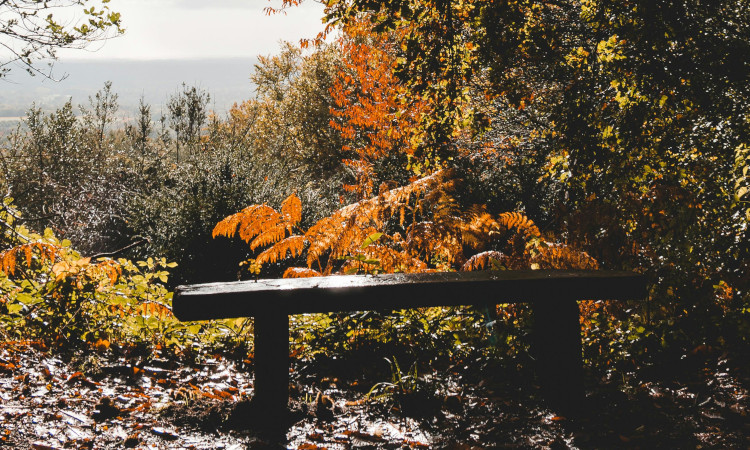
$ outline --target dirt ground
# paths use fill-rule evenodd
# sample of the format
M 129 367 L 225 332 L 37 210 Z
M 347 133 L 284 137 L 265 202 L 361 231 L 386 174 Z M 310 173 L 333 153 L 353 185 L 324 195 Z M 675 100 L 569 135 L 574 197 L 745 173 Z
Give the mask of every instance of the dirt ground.
M 345 380 L 329 376 L 330 368 L 323 363 L 294 361 L 292 396 L 293 423 L 285 436 L 273 436 L 255 428 L 242 412 L 253 394 L 252 361 L 210 355 L 188 361 L 116 350 L 59 354 L 27 345 L 4 345 L 0 351 L 0 447 L 43 450 L 58 449 L 238 449 L 251 448 L 331 449 L 426 448 L 455 449 L 512 448 L 750 448 L 750 378 L 746 360 L 720 355 L 679 363 L 668 369 L 647 370 L 632 376 L 588 377 L 584 414 L 577 418 L 560 416 L 544 407 L 531 371 L 517 367 L 510 369 L 488 359 L 392 384 L 380 384 L 366 397 L 375 383 L 355 377 Z

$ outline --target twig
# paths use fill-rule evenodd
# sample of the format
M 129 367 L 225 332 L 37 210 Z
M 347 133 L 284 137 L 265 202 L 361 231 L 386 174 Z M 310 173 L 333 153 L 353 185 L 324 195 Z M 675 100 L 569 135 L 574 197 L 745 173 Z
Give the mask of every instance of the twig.
M 91 256 L 91 259 L 95 259 L 105 257 L 111 257 L 121 253 L 130 249 L 141 245 L 145 243 L 150 243 L 150 241 L 147 237 L 119 249 L 109 252 L 105 252 L 96 254 Z

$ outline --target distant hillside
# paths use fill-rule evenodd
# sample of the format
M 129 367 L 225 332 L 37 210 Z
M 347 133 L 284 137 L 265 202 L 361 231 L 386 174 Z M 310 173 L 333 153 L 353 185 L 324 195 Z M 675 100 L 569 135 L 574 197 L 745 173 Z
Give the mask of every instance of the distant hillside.
M 46 110 L 57 108 L 72 96 L 74 104 L 87 104 L 89 96 L 101 89 L 105 81 L 113 81 L 113 91 L 119 94 L 120 115 L 130 115 L 136 108 L 142 94 L 151 106 L 154 117 L 159 117 L 168 96 L 176 92 L 182 82 L 191 85 L 196 85 L 208 91 L 211 96 L 211 108 L 222 114 L 234 103 L 251 97 L 254 90 L 249 78 L 257 59 L 204 59 L 200 60 L 163 60 L 145 61 L 123 60 L 93 61 L 61 61 L 56 63 L 54 72 L 56 77 L 67 75 L 62 81 L 56 82 L 37 76 L 32 78 L 20 70 L 10 73 L 8 79 L 0 79 L 0 117 L 22 117 L 32 103 Z

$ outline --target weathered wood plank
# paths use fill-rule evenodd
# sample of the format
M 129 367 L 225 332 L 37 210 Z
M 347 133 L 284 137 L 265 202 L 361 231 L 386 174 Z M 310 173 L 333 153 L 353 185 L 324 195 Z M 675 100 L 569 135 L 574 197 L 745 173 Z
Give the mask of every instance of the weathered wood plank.
M 508 271 L 446 272 L 442 273 L 335 276 L 295 279 L 280 279 L 202 284 L 178 287 L 173 302 L 173 309 L 177 318 L 184 321 L 258 316 L 270 313 L 298 314 L 366 310 L 387 310 L 423 307 L 474 305 L 525 302 L 552 302 L 566 299 L 577 300 L 620 300 L 645 298 L 646 294 L 645 278 L 640 275 L 622 271 L 603 271 L 516 270 Z

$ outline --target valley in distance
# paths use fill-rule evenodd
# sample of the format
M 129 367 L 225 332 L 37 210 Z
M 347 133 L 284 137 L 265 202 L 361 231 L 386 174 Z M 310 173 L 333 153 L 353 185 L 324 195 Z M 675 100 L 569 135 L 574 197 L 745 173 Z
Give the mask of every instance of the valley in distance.
M 70 60 L 54 62 L 53 75 L 58 81 L 47 79 L 40 75 L 32 77 L 19 67 L 15 68 L 5 77 L 0 79 L 0 135 L 15 128 L 33 104 L 47 112 L 51 112 L 65 104 L 71 97 L 74 105 L 88 105 L 90 96 L 102 89 L 106 81 L 112 81 L 112 91 L 118 94 L 119 111 L 118 118 L 124 122 L 135 116 L 141 96 L 151 107 L 152 116 L 156 121 L 166 110 L 167 99 L 181 88 L 183 82 L 188 86 L 195 86 L 208 92 L 211 97 L 209 108 L 222 116 L 235 104 L 254 96 L 254 87 L 249 78 L 257 62 L 257 58 L 242 58 L 218 59 L 155 60 Z

